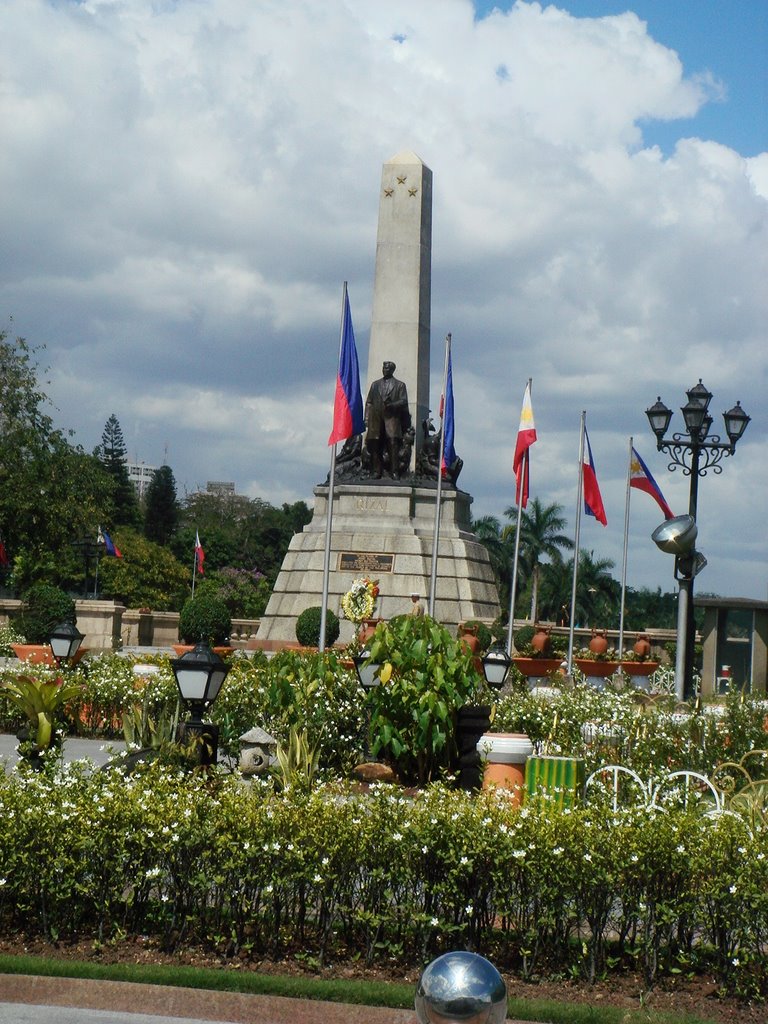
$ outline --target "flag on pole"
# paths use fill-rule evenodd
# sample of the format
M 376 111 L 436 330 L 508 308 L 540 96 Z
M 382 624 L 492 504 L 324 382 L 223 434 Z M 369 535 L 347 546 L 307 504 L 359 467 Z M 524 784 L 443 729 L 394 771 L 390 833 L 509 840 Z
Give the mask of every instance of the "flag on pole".
M 602 525 L 607 526 L 607 519 L 597 479 L 591 447 L 585 426 L 584 431 L 588 460 L 582 463 L 584 508 L 585 513 L 597 519 Z
M 650 495 L 658 504 L 667 520 L 673 518 L 674 514 L 665 499 L 659 487 L 650 471 L 634 447 L 632 447 L 630 462 L 630 486 L 641 490 Z
M 99 525 L 98 529 L 97 544 L 103 545 L 106 555 L 119 558 L 122 558 L 122 553 L 113 542 L 107 532 Z
M 342 335 L 334 404 L 333 426 L 328 442 L 329 446 L 363 433 L 365 429 L 363 403 L 360 385 L 359 366 L 349 301 L 345 284 Z
M 195 564 L 196 572 L 204 576 L 204 566 L 205 554 L 199 539 L 199 533 L 196 529 L 195 547 L 194 550 Z
M 452 368 L 451 353 L 449 347 L 446 381 L 446 394 L 441 401 L 441 408 L 442 426 L 444 434 L 442 468 L 442 474 L 444 478 L 447 472 L 456 461 L 457 456 L 454 445 L 454 402 L 452 376 Z
M 532 407 L 529 380 L 525 390 L 513 462 L 513 468 L 516 478 L 516 503 L 522 508 L 526 507 L 529 494 L 529 448 L 537 439 Z

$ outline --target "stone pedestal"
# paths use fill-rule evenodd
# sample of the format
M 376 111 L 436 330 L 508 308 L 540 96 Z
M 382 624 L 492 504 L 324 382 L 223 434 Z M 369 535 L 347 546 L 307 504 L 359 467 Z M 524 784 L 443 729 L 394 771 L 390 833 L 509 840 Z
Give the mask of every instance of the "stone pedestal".
M 380 591 L 375 614 L 385 619 L 410 612 L 412 593 L 420 594 L 425 605 L 430 586 L 436 492 L 435 487 L 393 482 L 370 484 L 335 484 L 328 607 L 341 618 L 341 643 L 349 643 L 354 637 L 354 625 L 341 617 L 341 598 L 357 577 L 368 576 L 379 580 Z M 443 492 L 434 618 L 450 628 L 470 619 L 493 620 L 499 613 L 498 595 L 488 553 L 470 531 L 470 494 L 448 487 Z M 292 539 L 255 641 L 295 641 L 295 621 L 304 608 L 321 605 L 328 492 L 328 486 L 316 486 L 313 521 Z

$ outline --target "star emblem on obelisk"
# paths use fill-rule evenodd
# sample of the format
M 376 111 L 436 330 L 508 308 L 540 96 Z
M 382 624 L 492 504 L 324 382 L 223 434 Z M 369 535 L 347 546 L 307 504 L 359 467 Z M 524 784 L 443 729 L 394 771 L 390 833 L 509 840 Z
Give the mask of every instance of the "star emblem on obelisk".
M 414 187 L 415 188 L 409 188 L 408 191 L 409 196 L 414 197 L 416 196 L 418 189 Z
M 392 197 L 394 190 L 393 188 L 387 188 L 383 190 L 386 197 Z
M 400 184 L 405 184 L 407 176 L 397 176 L 397 183 Z

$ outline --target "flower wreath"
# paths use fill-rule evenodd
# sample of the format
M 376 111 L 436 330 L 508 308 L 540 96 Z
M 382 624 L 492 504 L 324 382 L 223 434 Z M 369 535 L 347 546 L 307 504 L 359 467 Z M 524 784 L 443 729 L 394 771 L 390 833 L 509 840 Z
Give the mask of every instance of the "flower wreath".
M 341 600 L 341 605 L 344 616 L 353 622 L 360 623 L 373 615 L 376 599 L 379 593 L 378 580 L 372 580 L 366 576 L 354 581 L 348 592 L 344 594 Z

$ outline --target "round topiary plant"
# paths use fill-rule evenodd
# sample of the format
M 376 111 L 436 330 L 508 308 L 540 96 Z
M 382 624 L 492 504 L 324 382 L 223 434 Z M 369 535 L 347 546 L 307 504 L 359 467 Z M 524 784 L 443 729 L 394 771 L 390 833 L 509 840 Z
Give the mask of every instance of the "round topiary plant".
M 303 646 L 310 647 L 319 647 L 322 608 L 318 606 L 312 606 L 301 612 L 297 619 L 295 631 L 298 642 Z M 326 615 L 325 646 L 329 647 L 338 639 L 340 632 L 340 625 L 338 617 L 328 608 Z
M 23 597 L 25 607 L 22 613 L 14 623 L 15 627 L 26 637 L 26 642 L 32 644 L 42 644 L 47 643 L 55 627 L 63 622 L 76 622 L 75 602 L 66 592 L 54 585 L 42 582 L 32 585 Z
M 231 630 L 231 619 L 229 611 L 224 601 L 212 594 L 200 594 L 187 600 L 181 611 L 179 621 L 179 635 L 183 642 L 196 644 L 202 642 L 212 645 L 223 645 L 228 640 Z

